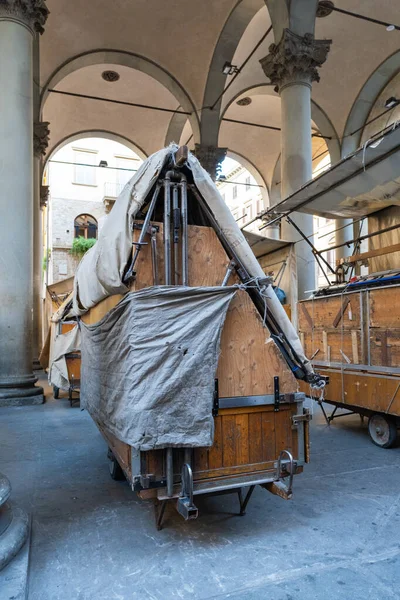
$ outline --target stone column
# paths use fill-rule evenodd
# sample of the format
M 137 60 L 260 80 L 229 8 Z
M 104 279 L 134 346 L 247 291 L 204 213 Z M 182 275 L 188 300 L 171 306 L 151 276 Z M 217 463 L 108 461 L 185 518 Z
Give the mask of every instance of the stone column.
M 0 406 L 7 405 L 37 404 L 43 402 L 43 389 L 35 386 L 36 378 L 32 371 L 32 329 L 33 283 L 32 278 L 33 256 L 33 152 L 32 47 L 34 30 L 42 32 L 48 13 L 44 0 L 1 0 L 0 8 L 0 201 Z
M 298 35 L 286 28 L 279 43 L 270 46 L 268 55 L 260 61 L 265 74 L 275 86 L 281 97 L 281 197 L 285 198 L 293 193 L 312 178 L 311 113 L 311 89 L 313 81 L 319 81 L 318 68 L 325 62 L 331 40 L 315 40 L 313 34 Z M 306 291 L 315 289 L 315 261 L 310 248 L 304 240 L 295 245 L 297 261 L 298 283 L 298 299 L 304 299 Z M 313 234 L 313 215 L 294 213 L 290 216 L 307 237 Z M 292 226 L 282 221 L 281 238 L 293 241 L 299 240 L 300 236 Z
M 214 146 L 199 144 L 195 144 L 195 155 L 201 164 L 204 169 L 208 172 L 213 180 L 214 181 L 216 180 L 220 169 L 220 165 L 225 158 L 227 153 L 227 148 L 222 148 Z
M 45 154 L 48 146 L 49 134 L 48 122 L 36 122 L 34 126 L 33 146 L 34 152 L 34 205 L 33 209 L 34 213 L 33 218 L 33 364 L 35 368 L 41 368 L 38 359 L 42 346 L 42 263 L 43 259 L 42 236 L 42 210 L 44 205 L 41 197 L 42 191 L 42 158 Z

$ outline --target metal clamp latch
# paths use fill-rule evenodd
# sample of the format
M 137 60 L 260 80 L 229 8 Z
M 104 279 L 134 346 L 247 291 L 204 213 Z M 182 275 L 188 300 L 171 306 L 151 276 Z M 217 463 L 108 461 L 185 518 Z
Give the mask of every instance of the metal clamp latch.
M 189 464 L 185 463 L 182 467 L 181 477 L 182 481 L 182 488 L 180 496 L 177 502 L 177 509 L 179 513 L 183 516 L 185 520 L 196 519 L 198 515 L 198 511 L 197 507 L 193 503 L 193 477 L 192 470 Z
M 307 422 L 311 421 L 312 417 L 313 416 L 309 413 L 303 413 L 305 414 L 300 414 L 292 416 L 292 425 L 293 427 L 297 427 L 297 425 L 303 422 Z

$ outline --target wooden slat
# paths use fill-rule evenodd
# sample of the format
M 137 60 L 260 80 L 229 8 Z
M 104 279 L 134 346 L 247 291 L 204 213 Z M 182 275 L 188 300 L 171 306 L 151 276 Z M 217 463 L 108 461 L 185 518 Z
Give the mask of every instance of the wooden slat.
M 359 364 L 359 339 L 358 341 L 359 336 L 359 332 L 356 330 L 352 330 L 351 333 L 352 347 L 352 351 L 353 363 L 355 364 Z
M 223 455 L 222 446 L 223 442 L 222 437 L 222 416 L 217 416 L 214 421 L 214 425 L 215 429 L 214 434 L 214 441 L 213 445 L 209 450 L 208 459 L 209 469 L 213 470 L 214 469 L 221 468 L 223 465 Z
M 374 249 L 367 252 L 362 253 L 343 258 L 341 258 L 336 261 L 337 265 L 344 264 L 351 264 L 371 258 L 385 255 L 389 254 L 393 254 L 400 251 L 400 242 L 386 247 Z
M 236 465 L 237 458 L 236 455 L 236 417 L 233 415 L 228 415 L 224 417 L 222 424 L 222 432 L 223 454 L 223 465 L 228 467 Z
M 333 322 L 333 327 L 336 328 L 342 319 L 342 318 L 347 307 L 350 302 L 350 298 L 348 295 L 343 301 L 342 305 L 339 310 Z
M 263 459 L 262 429 L 262 416 L 260 412 L 257 412 L 248 414 L 249 430 L 249 462 L 254 463 L 261 462 Z
M 235 438 L 236 446 L 235 454 L 236 458 L 236 464 L 240 465 L 249 464 L 249 419 L 247 414 L 236 415 L 236 434 Z
M 311 329 L 314 327 L 313 321 L 308 311 L 305 303 L 300 303 L 301 309 L 305 318 L 306 321 Z

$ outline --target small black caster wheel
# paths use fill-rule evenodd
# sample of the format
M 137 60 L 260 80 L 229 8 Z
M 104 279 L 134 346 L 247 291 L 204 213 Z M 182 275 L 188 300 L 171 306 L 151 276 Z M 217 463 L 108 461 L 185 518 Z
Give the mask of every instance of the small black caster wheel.
M 375 413 L 369 418 L 368 427 L 369 434 L 374 444 L 382 448 L 389 448 L 393 446 L 397 438 L 397 429 L 396 422 L 390 417 L 386 415 Z
M 53 386 L 53 395 L 54 399 L 59 399 L 59 391 L 60 391 L 58 387 L 57 386 Z
M 109 470 L 111 478 L 116 481 L 123 481 L 126 479 L 123 471 L 121 467 L 116 459 L 112 453 L 110 458 L 110 451 L 108 455 L 108 456 L 110 460 L 109 466 Z

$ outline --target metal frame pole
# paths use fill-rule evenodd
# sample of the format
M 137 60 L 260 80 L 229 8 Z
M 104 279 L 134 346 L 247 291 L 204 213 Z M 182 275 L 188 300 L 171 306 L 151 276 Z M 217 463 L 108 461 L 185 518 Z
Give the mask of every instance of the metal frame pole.
M 187 180 L 185 175 L 181 174 L 180 186 L 181 192 L 181 209 L 182 231 L 182 285 L 187 286 L 189 285 L 188 268 L 188 221 L 187 198 Z

